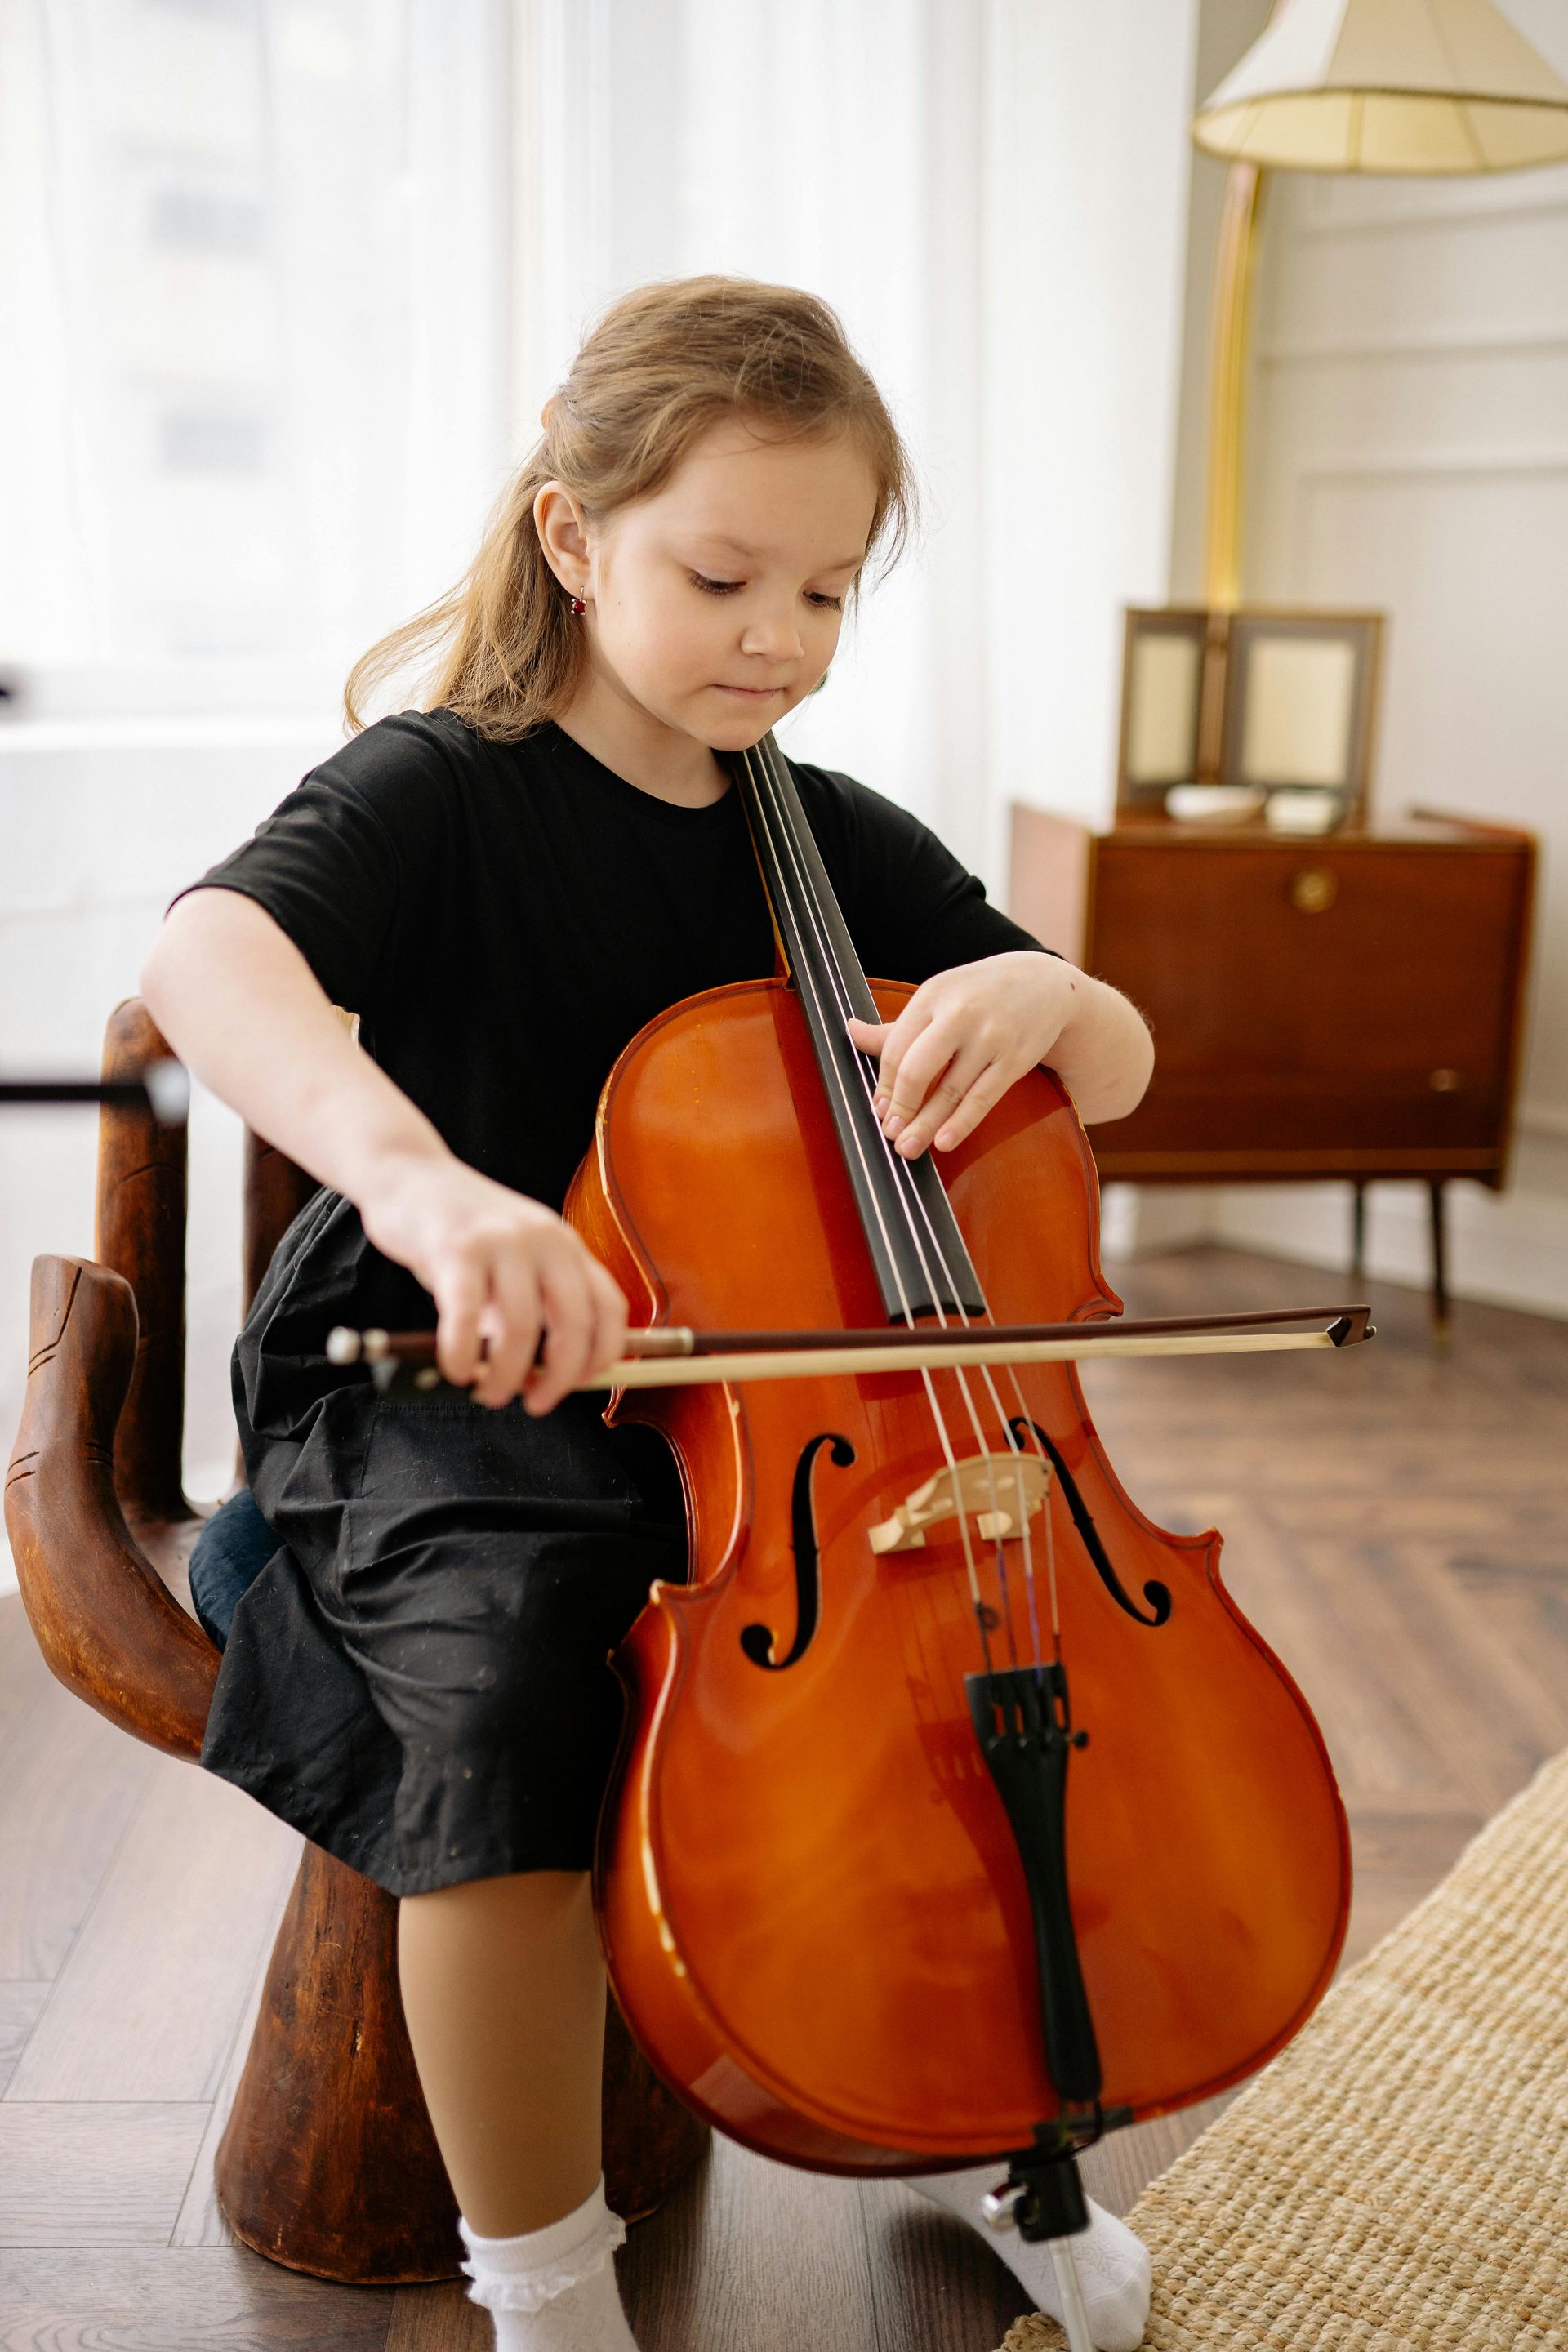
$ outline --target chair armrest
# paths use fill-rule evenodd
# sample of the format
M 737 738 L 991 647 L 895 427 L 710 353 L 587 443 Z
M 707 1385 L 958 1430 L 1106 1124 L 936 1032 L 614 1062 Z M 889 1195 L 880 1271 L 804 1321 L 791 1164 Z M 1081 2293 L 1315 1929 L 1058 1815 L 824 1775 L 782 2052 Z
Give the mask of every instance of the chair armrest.
M 114 1486 L 113 1442 L 137 1355 L 137 1307 L 128 1282 L 97 1264 L 72 1258 L 40 1255 L 32 1267 L 30 1366 L 25 1407 L 6 1483 L 5 1517 L 25 1605 L 46 1661 L 58 1677 L 109 1719 L 166 1753 L 198 1756 L 220 1654 L 165 1588 L 129 1528 Z

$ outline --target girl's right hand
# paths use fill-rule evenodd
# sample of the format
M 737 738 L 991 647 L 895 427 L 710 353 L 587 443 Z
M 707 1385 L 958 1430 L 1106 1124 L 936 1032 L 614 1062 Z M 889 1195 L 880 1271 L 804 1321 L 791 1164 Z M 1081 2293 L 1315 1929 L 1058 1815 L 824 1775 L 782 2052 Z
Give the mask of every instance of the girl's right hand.
M 607 1369 L 624 1351 L 628 1304 L 616 1283 L 560 1217 L 542 1204 L 509 1189 L 444 1152 L 396 1155 L 365 1189 L 359 1204 L 366 1235 L 384 1255 L 409 1268 L 431 1294 L 437 1308 L 437 1360 L 446 1380 L 470 1388 L 478 1402 L 497 1408 L 521 1394 L 524 1409 L 536 1416 L 549 1412 L 579 1382 Z M 538 1373 L 530 1378 L 542 1336 L 543 1348 Z

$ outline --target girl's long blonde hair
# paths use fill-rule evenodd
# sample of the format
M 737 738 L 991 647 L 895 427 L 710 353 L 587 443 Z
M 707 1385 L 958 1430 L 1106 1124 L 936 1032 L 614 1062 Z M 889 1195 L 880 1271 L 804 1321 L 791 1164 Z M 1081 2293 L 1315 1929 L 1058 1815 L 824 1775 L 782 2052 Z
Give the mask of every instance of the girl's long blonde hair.
M 544 413 L 543 433 L 497 505 L 469 572 L 450 593 L 379 641 L 356 662 L 345 686 L 344 710 L 351 731 L 364 727 L 363 709 L 374 689 L 415 662 L 428 681 L 425 708 L 447 707 L 488 739 L 515 741 L 571 704 L 585 659 L 584 636 L 542 551 L 531 512 L 540 488 L 558 480 L 595 520 L 659 489 L 700 436 L 721 421 L 742 415 L 770 434 L 805 438 L 849 433 L 861 442 L 878 492 L 868 548 L 894 562 L 913 522 L 915 495 L 910 461 L 883 400 L 827 304 L 799 289 L 712 275 L 647 286 L 618 300 L 595 325 Z

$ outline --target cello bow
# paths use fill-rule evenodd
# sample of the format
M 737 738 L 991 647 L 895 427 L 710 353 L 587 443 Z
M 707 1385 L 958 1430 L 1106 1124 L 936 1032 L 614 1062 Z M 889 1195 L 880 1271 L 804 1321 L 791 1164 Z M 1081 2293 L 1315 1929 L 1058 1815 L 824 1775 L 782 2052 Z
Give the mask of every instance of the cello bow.
M 1366 1304 L 1205 1316 L 1081 1323 L 896 1327 L 813 1330 L 700 1331 L 685 1327 L 655 1326 L 627 1333 L 625 1355 L 577 1388 L 585 1392 L 855 1374 L 1121 1359 L 1339 1349 L 1376 1337 Z M 406 1367 L 420 1389 L 443 1384 L 437 1370 L 435 1333 L 337 1327 L 329 1333 L 325 1353 L 335 1366 L 366 1365 L 384 1387 Z

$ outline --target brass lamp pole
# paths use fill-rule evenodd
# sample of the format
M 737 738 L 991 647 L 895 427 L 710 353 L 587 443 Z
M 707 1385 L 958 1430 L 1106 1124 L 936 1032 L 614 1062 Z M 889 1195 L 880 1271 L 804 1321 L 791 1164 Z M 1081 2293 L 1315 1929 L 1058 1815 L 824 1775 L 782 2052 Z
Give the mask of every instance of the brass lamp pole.
M 1250 306 L 1266 168 L 1426 176 L 1501 172 L 1568 159 L 1568 86 L 1489 0 L 1280 0 L 1262 36 L 1197 112 L 1193 135 L 1200 148 L 1232 160 L 1224 201 L 1212 322 L 1205 596 L 1211 608 L 1228 612 L 1238 603 Z

